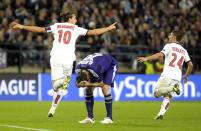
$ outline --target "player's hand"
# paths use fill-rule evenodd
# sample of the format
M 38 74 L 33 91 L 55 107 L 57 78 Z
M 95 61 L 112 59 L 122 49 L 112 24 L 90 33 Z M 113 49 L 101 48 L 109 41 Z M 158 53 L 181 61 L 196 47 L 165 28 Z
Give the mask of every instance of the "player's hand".
M 138 56 L 137 61 L 141 63 L 147 61 L 148 60 L 147 57 L 139 57 Z
M 85 85 L 83 86 L 86 87 L 90 86 L 90 83 L 87 81 L 82 81 L 81 82 L 80 81 L 81 85 Z
M 184 83 L 187 83 L 188 79 L 188 77 L 186 76 L 184 76 Z
M 18 29 L 23 29 L 23 25 L 19 24 L 16 22 L 12 22 L 11 25 L 12 30 L 14 30 L 14 31 Z
M 116 28 L 116 26 L 117 22 L 114 23 L 107 27 L 107 28 L 110 32 L 110 30 L 115 30 Z
M 90 83 L 87 81 L 81 81 L 80 83 L 76 84 L 78 87 L 86 87 L 90 86 Z

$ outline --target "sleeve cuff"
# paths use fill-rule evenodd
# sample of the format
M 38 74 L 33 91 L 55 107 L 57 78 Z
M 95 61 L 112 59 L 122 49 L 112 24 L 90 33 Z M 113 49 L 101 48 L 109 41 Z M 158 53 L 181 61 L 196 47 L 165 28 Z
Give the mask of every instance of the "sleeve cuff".
M 89 30 L 88 29 L 85 35 L 86 36 L 87 35 Z
M 46 33 L 47 32 L 51 32 L 51 30 L 50 26 L 46 27 L 45 28 Z
M 185 63 L 187 63 L 191 62 L 191 60 L 190 60 Z
M 164 52 L 161 51 L 161 52 L 163 55 L 164 56 L 165 56 Z

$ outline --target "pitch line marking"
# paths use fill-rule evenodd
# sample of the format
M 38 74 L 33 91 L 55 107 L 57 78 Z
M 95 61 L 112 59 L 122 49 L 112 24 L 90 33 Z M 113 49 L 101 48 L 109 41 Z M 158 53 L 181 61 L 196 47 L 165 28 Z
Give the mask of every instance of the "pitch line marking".
M 43 129 L 35 128 L 25 127 L 21 126 L 11 125 L 0 125 L 0 126 L 4 127 L 13 128 L 23 129 L 37 131 L 54 131 L 52 130 Z

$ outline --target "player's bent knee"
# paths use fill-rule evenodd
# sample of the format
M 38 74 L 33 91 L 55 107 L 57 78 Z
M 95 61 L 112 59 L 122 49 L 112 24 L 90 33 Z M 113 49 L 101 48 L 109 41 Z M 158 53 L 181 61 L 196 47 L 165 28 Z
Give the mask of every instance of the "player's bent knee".
M 111 87 L 108 85 L 104 84 L 102 88 L 102 91 L 104 95 L 110 94 L 111 92 Z
M 54 91 L 58 91 L 59 88 L 60 90 L 60 88 L 64 90 L 67 89 L 70 82 L 70 78 L 72 77 L 68 76 L 64 79 L 59 79 L 54 81 L 53 83 L 53 87 Z
M 55 80 L 53 83 L 53 87 L 54 91 L 58 91 L 58 89 L 62 87 L 64 79 L 57 79 L 59 80 Z

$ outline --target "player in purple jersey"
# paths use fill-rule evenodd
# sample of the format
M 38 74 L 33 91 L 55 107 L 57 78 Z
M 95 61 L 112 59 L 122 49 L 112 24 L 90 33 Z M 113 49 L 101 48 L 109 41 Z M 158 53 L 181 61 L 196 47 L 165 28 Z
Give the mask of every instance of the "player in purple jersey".
M 83 124 L 90 123 L 95 123 L 94 119 L 93 108 L 94 102 L 93 91 L 95 87 L 101 87 L 105 98 L 105 103 L 107 115 L 101 122 L 103 124 L 109 124 L 113 123 L 112 112 L 112 104 L 111 87 L 113 87 L 113 84 L 114 80 L 117 70 L 117 62 L 112 56 L 105 54 L 95 53 L 88 56 L 81 61 L 80 61 L 76 67 L 75 71 L 77 75 L 76 79 L 76 83 L 77 87 L 86 87 L 85 92 L 85 102 L 88 115 L 88 117 L 83 120 L 82 120 L 78 122 Z

